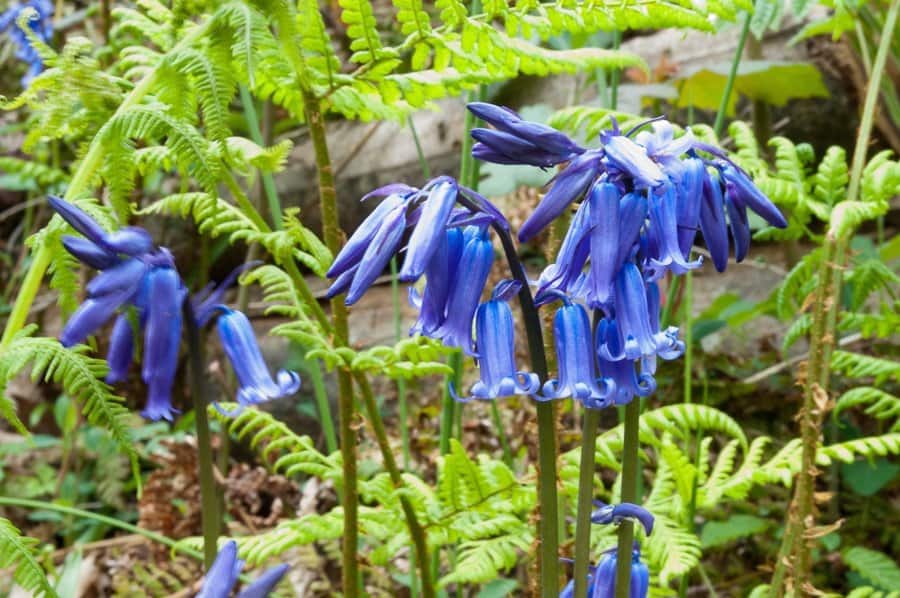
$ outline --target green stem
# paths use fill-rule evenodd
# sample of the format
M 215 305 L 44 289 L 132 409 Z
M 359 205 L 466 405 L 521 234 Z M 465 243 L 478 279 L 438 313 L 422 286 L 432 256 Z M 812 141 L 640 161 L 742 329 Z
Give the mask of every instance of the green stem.
M 512 469 L 514 465 L 512 452 L 506 435 L 504 430 L 504 426 L 498 406 L 497 401 L 490 401 L 492 418 L 497 432 L 503 456 L 503 462 Z
M 683 313 L 684 321 L 684 340 L 685 344 L 683 378 L 683 403 L 692 403 L 692 343 L 693 333 L 692 329 L 693 325 L 692 316 L 692 271 L 687 271 L 684 276 L 684 292 L 683 301 L 684 309 Z
M 576 524 L 574 574 L 574 598 L 584 598 L 587 594 L 587 579 L 590 556 L 590 549 L 591 513 L 593 508 L 594 486 L 595 454 L 596 437 L 600 419 L 600 411 L 596 409 L 584 409 L 583 421 L 582 444 L 581 446 Z
M 439 448 L 440 454 L 443 455 L 450 453 L 450 440 L 453 435 L 453 431 L 455 402 L 450 392 L 450 385 L 453 384 L 454 388 L 458 389 L 462 366 L 462 354 L 460 350 L 454 350 L 448 357 L 448 366 L 452 369 L 452 373 L 448 374 L 446 378 L 443 391 L 441 412 L 440 417 L 440 425 Z
M 402 378 L 397 380 L 398 408 L 398 415 L 401 438 L 404 471 L 411 468 L 411 457 L 408 424 L 408 405 L 406 387 L 406 381 Z M 391 280 L 391 292 L 394 324 L 395 342 L 399 342 L 402 337 L 402 326 L 400 306 L 397 258 L 396 255 L 390 259 Z
M 321 422 L 325 438 L 326 447 L 330 455 L 338 450 L 338 442 L 324 381 L 321 366 L 317 360 L 308 361 L 307 373 L 313 386 L 313 392 Z
M 743 54 L 744 47 L 748 37 L 752 15 L 752 13 L 748 12 L 742 27 L 735 52 L 717 112 L 713 127 L 716 137 L 720 136 L 722 131 L 727 110 L 737 75 L 738 68 Z
M 179 552 L 199 560 L 204 560 L 204 554 L 188 547 L 183 544 L 158 533 L 137 526 L 126 522 L 120 519 L 81 509 L 49 502 L 18 498 L 0 496 L 0 506 L 6 506 L 53 511 L 68 515 L 100 522 L 115 528 L 139 535 L 153 541 L 169 547 L 175 552 Z
M 0 349 L 4 348 L 11 342 L 12 338 L 25 324 L 31 307 L 40 288 L 43 277 L 51 262 L 50 249 L 44 244 L 39 244 L 36 249 L 29 269 L 7 320 L 3 335 L 0 339 Z M 64 197 L 71 201 L 89 189 L 105 155 L 105 148 L 96 134 L 70 181 Z M 122 115 L 133 107 L 139 104 L 156 83 L 159 76 L 159 69 L 153 69 L 136 85 L 120 104 L 112 118 Z M 206 33 L 209 21 L 196 27 L 171 50 L 170 54 L 178 52 L 189 46 Z M 54 220 L 59 226 L 63 221 L 56 216 Z
M 635 398 L 625 406 L 625 415 L 623 449 L 623 460 L 621 490 L 621 502 L 626 502 L 638 504 L 639 499 L 637 495 L 637 479 L 639 468 L 638 452 L 639 444 L 639 423 L 641 404 L 639 398 Z M 618 534 L 617 565 L 615 587 L 615 598 L 628 598 L 629 594 L 632 558 L 631 557 L 634 538 L 634 524 L 630 519 L 620 523 Z
M 616 68 L 611 70 L 610 79 L 610 99 L 609 108 L 612 110 L 617 110 L 619 85 L 621 76 L 621 71 Z M 613 50 L 618 50 L 620 46 L 622 38 L 622 34 L 620 30 L 613 31 Z
M 359 570 L 357 558 L 358 542 L 358 498 L 357 475 L 356 433 L 353 427 L 354 405 L 351 374 L 341 367 L 338 371 L 338 407 L 344 490 L 342 497 L 344 521 L 342 580 L 344 595 L 350 598 L 358 596 L 358 582 Z M 323 115 L 318 101 L 304 90 L 303 96 L 306 119 L 314 149 L 318 178 L 319 196 L 324 242 L 334 256 L 338 253 L 341 243 L 341 231 L 339 226 L 337 197 L 332 166 L 328 149 Z M 331 306 L 336 346 L 346 346 L 348 339 L 348 317 L 343 295 L 331 299 Z
M 240 85 L 239 89 L 248 131 L 252 140 L 260 146 L 268 145 L 260 126 L 253 97 L 244 85 Z M 270 218 L 275 229 L 280 230 L 283 224 L 281 207 L 273 175 L 265 171 L 261 176 L 263 187 L 267 200 Z
M 354 378 L 361 392 L 364 406 L 367 412 L 368 418 L 384 461 L 384 465 L 396 489 L 403 488 L 405 484 L 392 452 L 387 434 L 372 389 L 364 375 L 360 373 L 354 373 Z M 424 529 L 418 521 L 414 508 L 405 494 L 400 494 L 400 502 L 405 515 L 415 551 L 415 561 L 419 566 L 422 588 L 422 595 L 426 598 L 435 598 L 436 594 L 430 573 L 426 534 Z
M 426 181 L 431 178 L 430 166 L 424 153 L 412 116 L 409 116 L 407 122 L 412 135 L 418 159 L 423 176 Z
M 213 467 L 211 440 L 207 410 L 208 399 L 207 388 L 204 377 L 204 360 L 199 328 L 196 323 L 190 301 L 185 301 L 183 305 L 184 322 L 187 329 L 190 378 L 190 391 L 194 407 L 198 449 L 198 464 L 201 498 L 201 524 L 204 543 L 204 561 L 207 568 L 211 566 L 217 554 L 217 542 L 220 531 L 221 514 Z

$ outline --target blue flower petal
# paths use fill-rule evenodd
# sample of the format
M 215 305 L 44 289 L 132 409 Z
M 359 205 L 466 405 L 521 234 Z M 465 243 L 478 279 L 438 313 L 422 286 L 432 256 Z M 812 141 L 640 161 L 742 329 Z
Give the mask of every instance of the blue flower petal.
M 151 235 L 144 229 L 139 227 L 123 227 L 123 228 L 104 237 L 102 244 L 113 252 L 125 254 L 132 257 L 138 256 L 152 251 L 153 245 Z
M 451 180 L 441 181 L 430 189 L 427 199 L 423 202 L 421 214 L 410 237 L 406 256 L 398 278 L 401 282 L 412 282 L 421 276 L 438 246 L 444 238 L 444 230 L 456 200 L 457 188 L 455 181 Z
M 722 177 L 727 187 L 731 188 L 734 195 L 735 204 L 745 205 L 768 222 L 769 224 L 778 228 L 787 228 L 788 222 L 780 211 L 753 183 L 744 171 L 735 166 L 731 162 L 720 161 L 719 165 L 722 173 Z
M 555 178 L 550 189 L 520 229 L 518 236 L 520 241 L 526 241 L 536 235 L 567 209 L 570 204 L 582 196 L 588 189 L 593 181 L 602 171 L 602 153 L 595 150 L 589 150 L 573 159 L 569 165 Z
M 234 370 L 240 387 L 237 393 L 237 401 L 244 405 L 251 405 L 294 394 L 299 388 L 301 383 L 299 376 L 295 372 L 280 370 L 273 381 L 259 347 L 251 323 L 242 312 L 219 306 L 220 315 L 217 322 L 217 327 L 224 351 Z
M 131 323 L 125 314 L 120 314 L 115 321 L 111 335 L 107 358 L 109 366 L 109 371 L 106 377 L 106 383 L 113 384 L 119 382 L 127 378 L 128 369 L 133 359 L 134 347 L 133 331 Z
M 134 293 L 134 289 L 125 289 L 95 297 L 90 297 L 83 302 L 68 321 L 59 338 L 61 344 L 67 348 L 82 342 L 110 319 L 120 307 L 128 301 Z
M 345 300 L 346 305 L 351 305 L 357 302 L 376 279 L 380 275 L 391 258 L 396 252 L 402 239 L 405 227 L 405 216 L 406 206 L 399 205 L 386 215 L 378 231 L 366 248 Z
M 375 237 L 382 228 L 386 217 L 405 201 L 404 196 L 393 193 L 383 200 L 363 222 L 351 236 L 338 254 L 327 272 L 327 277 L 334 278 L 345 272 L 358 263 Z
M 282 564 L 269 569 L 238 594 L 237 598 L 263 598 L 267 597 L 284 576 L 289 568 L 289 564 Z
M 214 562 L 206 574 L 202 588 L 195 598 L 227 598 L 237 582 L 241 571 L 244 565 L 244 561 L 237 559 L 237 543 L 233 540 L 228 540 L 220 550 Z
M 148 269 L 147 265 L 142 261 L 135 258 L 131 258 L 103 271 L 88 283 L 86 289 L 90 298 L 129 290 L 136 291 L 138 286 Z
M 73 204 L 55 196 L 49 196 L 48 200 L 52 208 L 71 226 L 85 237 L 97 244 L 103 246 L 103 240 L 106 235 L 106 231 L 90 216 L 85 212 Z
M 699 222 L 704 241 L 717 271 L 724 272 L 727 266 L 729 253 L 728 228 L 724 210 L 724 203 L 719 178 L 716 173 L 712 173 L 703 181 L 702 204 Z
M 151 270 L 149 274 L 149 300 L 147 320 L 144 332 L 144 345 L 142 377 L 148 388 L 148 400 L 142 415 L 151 420 L 167 419 L 171 421 L 176 410 L 171 406 L 171 394 L 177 367 L 182 327 L 182 304 L 186 294 L 177 272 L 173 268 L 162 267 Z
M 590 307 L 598 307 L 610 301 L 612 282 L 621 265 L 618 259 L 620 251 L 620 232 L 619 213 L 621 193 L 615 185 L 605 182 L 597 182 L 592 187 L 586 200 L 590 207 L 590 264 L 588 303 Z
M 104 270 L 110 268 L 119 262 L 120 258 L 116 254 L 88 239 L 66 235 L 61 238 L 63 244 L 67 251 L 83 263 L 97 270 Z

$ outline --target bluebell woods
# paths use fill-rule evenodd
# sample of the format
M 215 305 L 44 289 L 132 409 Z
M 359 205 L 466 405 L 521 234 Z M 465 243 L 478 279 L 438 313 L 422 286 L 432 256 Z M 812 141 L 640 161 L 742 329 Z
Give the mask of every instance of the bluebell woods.
M 66 347 L 81 343 L 115 315 L 107 360 L 110 367 L 106 382 L 115 383 L 125 379 L 134 356 L 135 331 L 143 332 L 142 378 L 148 387 L 148 400 L 142 415 L 151 420 L 172 419 L 177 410 L 172 406 L 171 395 L 176 373 L 183 326 L 183 304 L 189 294 L 175 267 L 174 259 L 169 249 L 154 246 L 148 231 L 137 227 L 127 227 L 109 234 L 92 218 L 77 206 L 52 196 L 49 203 L 82 237 L 64 236 L 62 242 L 68 251 L 86 265 L 102 272 L 87 285 L 87 298 L 69 320 L 60 336 L 60 342 Z M 243 268 L 239 268 L 218 285 L 210 285 L 190 300 L 194 325 L 201 326 L 218 316 L 218 330 L 226 355 L 234 368 L 239 382 L 237 400 L 241 406 L 255 404 L 295 393 L 300 387 L 300 377 L 294 372 L 280 370 L 274 381 L 263 359 L 250 323 L 246 316 L 221 304 L 223 294 Z

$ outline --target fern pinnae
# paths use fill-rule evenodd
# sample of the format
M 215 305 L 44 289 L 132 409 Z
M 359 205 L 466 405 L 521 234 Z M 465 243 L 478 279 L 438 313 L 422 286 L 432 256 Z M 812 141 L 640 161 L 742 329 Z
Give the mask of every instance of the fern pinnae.
M 35 596 L 43 596 L 49 598 L 56 598 L 57 594 L 47 577 L 45 572 L 34 556 L 34 546 L 37 540 L 23 536 L 17 528 L 7 519 L 0 517 L 0 571 L 9 567 L 13 568 L 12 576 L 16 583 L 26 591 L 33 592 Z
M 886 434 L 861 438 L 822 447 L 817 454 L 817 465 L 829 465 L 835 460 L 850 463 L 859 457 L 872 458 L 877 457 L 892 456 L 900 454 L 900 433 L 892 432 Z
M 862 405 L 866 405 L 865 413 L 882 420 L 900 417 L 900 398 L 878 388 L 866 386 L 862 386 L 850 390 L 842 394 L 837 400 L 834 408 L 833 415 L 836 419 L 846 409 Z
M 839 350 L 835 350 L 832 355 L 832 369 L 853 378 L 863 378 L 872 377 L 877 385 L 889 379 L 900 380 L 900 362 L 882 358 Z

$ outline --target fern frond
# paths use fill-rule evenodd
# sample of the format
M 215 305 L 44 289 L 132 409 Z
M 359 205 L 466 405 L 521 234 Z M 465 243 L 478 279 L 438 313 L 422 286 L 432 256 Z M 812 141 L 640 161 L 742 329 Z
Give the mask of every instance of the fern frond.
M 33 550 L 37 540 L 22 536 L 18 529 L 7 519 L 0 517 L 0 570 L 13 568 L 13 580 L 26 591 L 32 592 L 36 595 L 55 598 L 57 594 L 48 580 L 45 572 L 35 557 Z
M 854 309 L 859 309 L 874 291 L 883 288 L 890 291 L 900 285 L 900 276 L 881 259 L 874 258 L 865 260 L 855 265 L 845 278 L 846 284 L 852 288 L 852 305 Z
M 842 556 L 845 563 L 867 581 L 885 590 L 895 590 L 900 587 L 900 566 L 889 556 L 881 552 L 860 546 L 855 546 L 843 551 Z
M 821 447 L 817 454 L 817 464 L 825 466 L 831 464 L 834 459 L 847 463 L 853 462 L 858 457 L 872 458 L 900 454 L 900 433 L 889 433 L 884 435 L 867 437 Z
M 831 206 L 844 198 L 849 177 L 845 150 L 839 146 L 830 146 L 819 165 L 814 178 L 814 194 L 819 201 Z
M 516 534 L 508 534 L 485 539 L 463 542 L 459 547 L 456 565 L 453 571 L 439 580 L 439 586 L 444 587 L 453 583 L 483 583 L 498 578 L 502 573 L 511 569 L 517 564 L 519 552 L 526 552 L 530 548 L 530 543 L 526 538 Z
M 878 388 L 865 386 L 852 389 L 844 393 L 836 402 L 834 410 L 835 418 L 844 410 L 861 405 L 867 405 L 865 413 L 882 420 L 900 417 L 900 398 L 886 392 Z
M 134 448 L 130 431 L 131 412 L 123 405 L 124 399 L 114 394 L 111 387 L 101 380 L 109 370 L 106 361 L 88 356 L 89 347 L 82 345 L 66 349 L 55 339 L 30 336 L 35 327 L 28 327 L 19 333 L 6 348 L 0 360 L 0 395 L 4 394 L 6 385 L 16 375 L 30 365 L 32 379 L 58 383 L 62 385 L 66 393 L 83 404 L 82 411 L 88 422 L 104 428 L 136 466 L 137 454 Z
M 873 377 L 877 385 L 889 379 L 900 380 L 900 363 L 886 359 L 855 353 L 837 350 L 832 354 L 832 369 L 845 375 L 854 378 Z
M 798 316 L 791 324 L 785 334 L 782 345 L 782 351 L 786 352 L 797 340 L 807 336 L 812 324 L 812 315 L 808 313 L 803 313 Z
M 654 527 L 651 541 L 646 542 L 643 547 L 645 555 L 653 570 L 658 571 L 660 583 L 664 586 L 668 585 L 671 580 L 676 579 L 686 574 L 696 566 L 701 556 L 701 546 L 699 536 L 685 529 L 673 520 L 664 515 L 655 513 Z
M 819 247 L 804 256 L 790 271 L 774 293 L 775 299 L 776 314 L 783 319 L 793 318 L 813 287 L 816 273 L 820 265 L 822 252 Z

